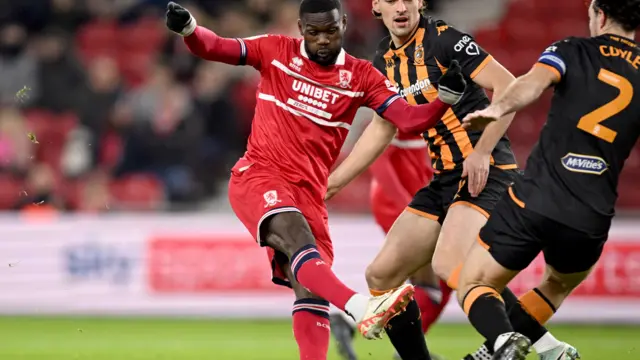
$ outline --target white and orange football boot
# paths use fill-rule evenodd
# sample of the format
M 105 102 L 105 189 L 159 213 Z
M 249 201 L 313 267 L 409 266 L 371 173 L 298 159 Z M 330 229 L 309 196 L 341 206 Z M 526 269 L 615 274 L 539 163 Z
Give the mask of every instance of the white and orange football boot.
M 388 322 L 394 317 L 405 310 L 406 307 L 413 298 L 415 289 L 412 284 L 405 284 L 397 289 L 379 296 L 370 298 L 364 317 L 357 325 L 359 332 L 367 339 L 380 339 Z

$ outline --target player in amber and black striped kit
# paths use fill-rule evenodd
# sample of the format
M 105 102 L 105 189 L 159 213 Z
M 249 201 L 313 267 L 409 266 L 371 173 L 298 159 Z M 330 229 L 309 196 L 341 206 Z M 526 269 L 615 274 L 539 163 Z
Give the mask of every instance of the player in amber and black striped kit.
M 459 62 L 468 85 L 464 95 L 442 118 L 435 126 L 422 135 L 427 142 L 436 174 L 430 184 L 416 193 L 406 209 L 398 218 L 388 234 L 383 248 L 368 268 L 366 276 L 372 294 L 383 294 L 400 286 L 418 269 L 431 265 L 438 276 L 446 281 L 451 288 L 457 288 L 460 269 L 468 251 L 491 212 L 518 172 L 518 167 L 505 132 L 513 117 L 513 113 L 490 125 L 483 131 L 468 131 L 463 129 L 461 120 L 469 113 L 486 108 L 490 102 L 484 90 L 493 91 L 495 96 L 500 96 L 515 78 L 475 42 L 473 38 L 442 21 L 423 16 L 421 12 L 425 4 L 422 0 L 373 0 L 374 14 L 383 21 L 390 33 L 389 37 L 383 40 L 373 63 L 399 90 L 400 94 L 411 104 L 429 103 L 435 100 L 439 86 L 438 79 L 455 61 Z M 377 130 L 365 132 L 348 158 L 334 171 L 329 180 L 328 197 L 338 191 L 370 165 L 392 139 L 396 128 L 377 116 L 371 124 Z M 419 321 L 420 313 L 416 302 L 411 302 L 404 313 L 391 320 L 387 333 L 403 360 L 430 359 Z M 513 322 L 520 330 L 520 324 L 535 322 L 527 312 L 527 298 L 517 299 L 507 288 L 503 295 L 513 307 Z M 492 355 L 490 343 L 467 358 L 482 359 Z M 546 331 L 538 323 L 537 330 Z
M 497 349 L 493 359 L 510 360 L 524 360 L 532 342 L 538 344 L 553 341 L 549 334 L 521 334 L 510 325 L 499 291 L 520 271 L 527 267 L 542 250 L 547 264 L 544 283 L 529 294 L 537 300 L 538 308 L 532 315 L 542 321 L 548 320 L 571 292 L 587 277 L 601 255 L 615 212 L 618 179 L 624 164 L 640 135 L 640 50 L 633 40 L 640 23 L 640 0 L 593 0 L 589 8 L 591 38 L 569 38 L 549 46 L 529 73 L 516 80 L 502 97 L 488 108 L 468 116 L 465 120 L 471 125 L 501 118 L 532 103 L 550 86 L 556 87 L 551 109 L 538 143 L 531 153 L 523 179 L 518 179 L 498 204 L 486 226 L 482 230 L 461 274 L 459 300 L 473 325 Z M 542 354 L 536 349 L 543 360 L 579 358 L 576 353 L 549 350 Z

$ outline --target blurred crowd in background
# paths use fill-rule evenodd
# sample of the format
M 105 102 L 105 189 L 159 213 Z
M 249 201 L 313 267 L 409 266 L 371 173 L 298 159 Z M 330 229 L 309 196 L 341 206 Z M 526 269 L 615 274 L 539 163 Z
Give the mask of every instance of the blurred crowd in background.
M 0 185 L 0 208 L 50 208 L 101 212 L 120 208 L 143 209 L 173 208 L 190 209 L 203 200 L 215 196 L 220 183 L 227 179 L 230 166 L 243 152 L 253 112 L 258 74 L 250 68 L 236 67 L 201 61 L 189 54 L 180 37 L 164 29 L 165 0 L 0 0 Z M 201 24 L 227 37 L 242 37 L 265 33 L 275 33 L 297 36 L 298 0 L 202 0 L 183 2 Z M 347 47 L 355 56 L 370 57 L 382 33 L 381 25 L 370 16 L 369 2 L 347 1 L 350 20 Z
M 193 210 L 223 194 L 231 166 L 243 152 L 250 129 L 259 74 L 251 68 L 201 61 L 189 53 L 181 38 L 164 28 L 164 14 L 167 0 L 0 0 L 0 186 L 0 209 L 25 209 L 43 212 L 61 210 L 95 212 L 122 210 Z M 582 0 L 539 0 L 514 0 L 509 2 L 500 21 L 474 32 L 480 44 L 517 75 L 527 71 L 544 47 L 556 40 L 569 35 L 586 35 L 586 12 Z M 243 37 L 269 33 L 299 36 L 297 25 L 299 0 L 185 0 L 180 3 L 191 11 L 200 24 L 226 37 Z M 371 59 L 386 30 L 371 14 L 371 1 L 343 0 L 349 20 L 345 49 L 355 56 Z M 548 107 L 543 104 L 522 112 L 510 132 L 514 149 L 521 164 L 536 140 L 539 127 L 544 123 Z M 335 199 L 341 211 L 368 211 L 368 180 L 366 175 Z M 640 191 L 635 191 L 635 174 L 640 174 L 640 154 L 640 150 L 631 155 L 621 185 L 621 205 L 637 207 L 640 203 Z M 446 3 L 429 0 L 430 12 Z

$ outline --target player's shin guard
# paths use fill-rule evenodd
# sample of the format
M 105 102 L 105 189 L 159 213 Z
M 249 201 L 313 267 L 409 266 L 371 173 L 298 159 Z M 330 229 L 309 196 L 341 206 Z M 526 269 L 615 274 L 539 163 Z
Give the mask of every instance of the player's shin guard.
M 462 303 L 463 308 L 471 323 L 478 332 L 486 338 L 489 343 L 493 346 L 501 335 L 511 333 L 514 331 L 509 321 L 506 311 L 504 301 L 498 292 L 494 289 L 490 287 L 481 285 L 473 288 L 468 291 Z
M 431 358 L 428 351 L 420 319 L 420 310 L 415 300 L 412 300 L 407 306 L 405 311 L 399 314 L 390 320 L 385 330 L 390 340 L 402 360 L 430 360 Z
M 315 299 L 302 299 L 295 301 L 293 309 L 293 328 L 294 336 L 298 345 L 301 360 L 326 360 L 327 356 L 330 338 L 329 311 L 329 302 Z
M 440 281 L 439 288 L 432 288 L 428 286 L 415 286 L 415 299 L 420 310 L 421 315 L 422 331 L 426 334 L 431 326 L 437 321 L 450 298 L 452 290 L 444 281 Z
M 293 275 L 298 282 L 312 293 L 327 300 L 341 310 L 346 311 L 346 304 L 356 293 L 341 282 L 335 275 L 329 266 L 322 259 L 315 245 L 304 245 L 291 257 L 290 262 Z

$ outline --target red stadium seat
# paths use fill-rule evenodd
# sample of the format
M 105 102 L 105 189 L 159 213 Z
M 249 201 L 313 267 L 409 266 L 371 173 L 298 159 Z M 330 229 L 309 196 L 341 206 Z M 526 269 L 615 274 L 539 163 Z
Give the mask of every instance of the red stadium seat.
M 135 23 L 124 27 L 119 30 L 120 32 L 121 46 L 125 52 L 132 50 L 137 52 L 154 53 L 159 51 L 164 42 L 167 33 L 164 28 L 162 22 L 156 19 L 144 18 Z
M 32 110 L 25 114 L 28 130 L 34 134 L 38 142 L 36 149 L 36 160 L 41 161 L 51 166 L 56 174 L 60 168 L 60 158 L 64 149 L 69 133 L 76 128 L 78 120 L 75 114 L 71 113 L 55 114 L 46 111 L 38 110 Z
M 548 13 L 554 20 L 561 19 L 575 19 L 579 20 L 582 19 L 588 21 L 587 9 L 588 9 L 585 1 L 581 0 L 564 0 L 562 1 L 556 1 L 552 2 L 552 7 Z
M 120 70 L 125 82 L 129 87 L 134 88 L 144 83 L 148 76 L 153 63 L 153 54 L 147 51 L 132 51 L 128 52 L 121 52 L 117 59 Z
M 161 210 L 164 206 L 164 192 L 163 185 L 156 176 L 145 174 L 133 174 L 113 182 L 110 187 L 111 194 L 119 208 L 127 210 L 151 211 L 156 210 Z
M 18 201 L 20 197 L 23 190 L 22 182 L 15 178 L 9 175 L 4 174 L 0 174 L 0 210 L 7 210 L 12 208 Z M 22 196 L 26 196 L 23 192 Z
M 509 130 L 508 134 L 510 138 L 523 139 L 537 139 L 539 133 L 540 127 L 534 116 L 529 112 L 522 112 L 517 114 L 514 121 Z
M 530 18 L 537 18 L 541 14 L 543 9 L 540 5 L 541 1 L 516 0 L 509 3 L 506 15 L 505 13 L 504 19 L 512 16 L 517 17 Z
M 80 180 L 65 179 L 61 186 L 59 190 L 66 202 L 70 209 L 75 210 L 79 208 L 81 202 L 82 196 L 82 191 L 84 186 L 84 182 Z
M 493 29 L 486 29 L 478 31 L 474 34 L 474 39 L 475 37 L 477 43 L 490 53 L 501 48 L 505 41 L 504 34 L 498 27 Z
M 528 72 L 531 68 L 537 61 L 541 54 L 544 49 L 541 50 L 537 49 L 525 48 L 514 52 L 512 56 L 512 64 L 513 68 L 509 70 L 511 70 L 515 76 L 519 76 L 524 74 Z
M 494 58 L 497 61 L 510 71 L 513 71 L 514 66 L 513 61 L 512 52 L 506 50 L 502 48 L 490 51 L 490 53 Z
M 555 40 L 553 41 L 558 41 L 571 36 L 582 37 L 588 37 L 589 35 L 588 20 L 574 19 L 568 18 L 561 21 L 557 21 L 551 24 L 551 31 Z
M 637 210 L 640 205 L 640 191 L 638 191 L 638 184 L 637 180 L 640 175 L 640 171 L 636 169 L 635 171 L 628 171 L 631 169 L 625 168 L 618 187 L 618 199 L 616 207 L 622 209 Z
M 119 37 L 118 26 L 115 21 L 97 21 L 88 24 L 81 28 L 77 36 L 76 41 L 81 58 L 86 60 L 101 56 L 112 56 L 118 53 L 119 45 Z
M 100 150 L 99 161 L 101 166 L 108 169 L 115 167 L 120 159 L 122 152 L 122 146 L 123 146 L 121 137 L 117 133 L 113 132 L 108 132 L 103 138 L 101 142 L 102 146 Z
M 536 31 L 531 31 L 535 28 L 526 26 L 532 19 L 525 16 L 517 15 L 510 16 L 502 22 L 501 26 L 506 36 L 507 45 L 510 50 L 514 50 L 527 47 L 530 36 L 537 33 Z

